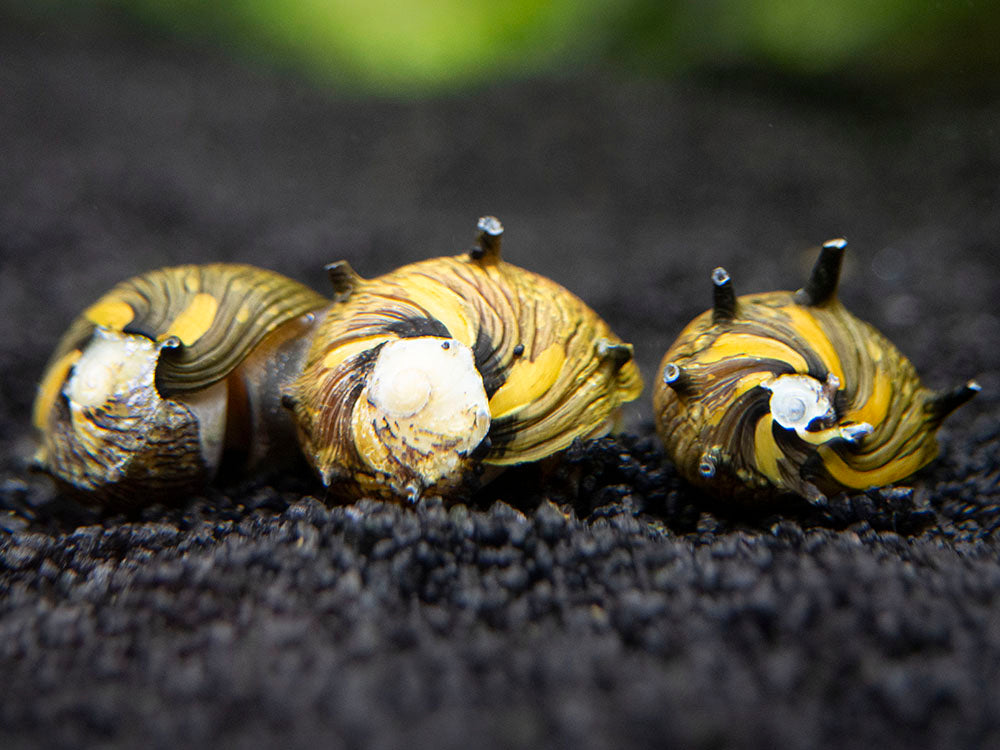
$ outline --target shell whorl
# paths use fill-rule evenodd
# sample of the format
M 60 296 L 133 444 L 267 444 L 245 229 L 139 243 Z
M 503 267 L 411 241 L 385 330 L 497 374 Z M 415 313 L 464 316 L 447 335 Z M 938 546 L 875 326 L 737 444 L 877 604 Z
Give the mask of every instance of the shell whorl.
M 279 274 L 249 265 L 217 264 L 175 266 L 155 270 L 121 282 L 85 310 L 72 324 L 57 346 L 51 362 L 56 362 L 67 353 L 85 346 L 97 327 L 143 336 L 158 343 L 172 340 L 174 344 L 157 365 L 157 388 L 164 396 L 200 390 L 226 377 L 269 333 L 292 318 L 323 307 L 328 300 L 307 287 Z
M 817 502 L 829 493 L 894 483 L 916 471 L 937 456 L 935 432 L 945 415 L 975 392 L 974 383 L 948 394 L 936 394 L 923 386 L 910 362 L 882 334 L 847 311 L 835 296 L 845 240 L 826 242 L 809 281 L 801 290 L 735 297 L 729 277 L 722 268 L 713 272 L 714 306 L 684 329 L 663 359 L 654 396 L 656 426 L 681 473 L 690 480 L 730 496 L 757 497 L 788 491 Z

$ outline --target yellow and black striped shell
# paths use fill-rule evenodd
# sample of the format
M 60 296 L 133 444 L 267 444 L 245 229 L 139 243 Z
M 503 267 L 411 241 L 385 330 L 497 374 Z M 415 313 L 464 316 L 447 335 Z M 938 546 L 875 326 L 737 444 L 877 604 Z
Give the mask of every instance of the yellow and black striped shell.
M 501 224 L 489 216 L 479 222 L 479 246 L 465 255 L 436 258 L 412 264 L 372 280 L 362 279 L 344 262 L 328 266 L 338 299 L 319 323 L 302 374 L 287 393 L 299 426 L 303 450 L 326 484 L 348 495 L 367 492 L 417 498 L 424 492 L 448 493 L 474 481 L 477 470 L 536 461 L 568 447 L 576 439 L 603 435 L 609 431 L 621 404 L 638 397 L 642 384 L 631 351 L 582 300 L 550 280 L 500 260 Z
M 753 499 L 790 491 L 816 503 L 837 492 L 888 485 L 905 478 L 937 457 L 936 430 L 946 416 L 980 390 L 974 382 L 940 394 L 923 386 L 910 362 L 882 334 L 847 311 L 835 296 L 846 241 L 835 240 L 825 243 L 807 286 L 797 292 L 779 292 L 735 297 L 729 275 L 719 267 L 713 272 L 714 306 L 687 325 L 661 362 L 654 394 L 656 427 L 680 473 L 688 480 L 724 496 Z
M 225 442 L 245 443 L 248 454 L 267 450 L 253 445 L 256 436 L 232 432 L 254 432 L 253 418 L 281 411 L 275 384 L 275 406 L 255 383 L 281 377 L 250 354 L 268 342 L 268 360 L 282 361 L 290 355 L 285 340 L 304 331 L 310 314 L 328 301 L 301 284 L 271 272 L 245 265 L 213 264 L 180 266 L 153 271 L 118 284 L 77 318 L 60 341 L 41 381 L 34 407 L 34 423 L 42 440 L 37 462 L 65 486 L 89 493 L 97 501 L 130 502 L 141 496 L 169 494 L 201 482 L 215 474 Z M 249 367 L 253 371 L 250 386 L 234 380 L 234 374 Z

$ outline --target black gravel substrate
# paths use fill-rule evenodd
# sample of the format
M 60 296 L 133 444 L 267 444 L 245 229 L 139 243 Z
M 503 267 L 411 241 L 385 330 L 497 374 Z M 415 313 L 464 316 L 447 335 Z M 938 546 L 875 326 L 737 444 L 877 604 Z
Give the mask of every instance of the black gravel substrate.
M 198 50 L 110 32 L 13 26 L 0 30 L 0 741 L 0 747 L 784 747 L 1000 747 L 1000 313 L 1000 102 L 994 95 L 891 94 L 832 86 L 796 92 L 760 76 L 646 82 L 595 72 L 405 103 L 351 98 L 282 75 L 242 67 Z M 818 242 L 844 234 L 852 241 L 841 297 L 907 351 L 930 385 L 944 387 L 978 376 L 984 391 L 942 430 L 942 457 L 898 491 L 842 497 L 823 510 L 799 504 L 736 510 L 698 495 L 677 478 L 653 437 L 648 393 L 626 412 L 626 434 L 573 448 L 554 466 L 511 472 L 467 505 L 447 509 L 431 500 L 415 510 L 374 502 L 329 507 L 310 476 L 252 477 L 174 506 L 110 516 L 78 507 L 27 470 L 33 388 L 56 338 L 75 313 L 116 281 L 151 267 L 191 261 L 243 261 L 265 266 L 323 288 L 322 264 L 342 257 L 367 276 L 405 262 L 465 250 L 481 213 L 502 217 L 507 259 L 553 277 L 588 300 L 635 348 L 646 379 L 683 323 L 709 305 L 711 267 L 725 264 L 740 292 L 797 287 L 810 267 Z

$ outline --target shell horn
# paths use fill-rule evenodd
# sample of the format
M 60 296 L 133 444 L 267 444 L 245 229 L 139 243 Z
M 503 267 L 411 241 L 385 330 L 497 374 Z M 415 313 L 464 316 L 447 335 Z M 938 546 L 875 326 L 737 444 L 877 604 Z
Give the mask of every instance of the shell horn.
M 493 216 L 480 217 L 477 223 L 477 246 L 469 251 L 470 257 L 475 260 L 486 260 L 499 261 L 501 252 L 503 226 L 499 219 Z
M 942 420 L 952 412 L 971 399 L 981 390 L 981 386 L 973 379 L 962 385 L 946 391 L 935 393 L 925 403 L 924 409 L 928 413 Z
M 736 298 L 731 278 L 727 271 L 721 267 L 717 267 L 712 271 L 711 278 L 714 286 L 713 295 L 713 322 L 717 323 L 732 320 L 736 314 Z
M 820 255 L 814 266 L 810 277 L 806 285 L 795 294 L 795 302 L 801 305 L 812 306 L 819 306 L 836 297 L 844 253 L 847 243 L 846 239 L 842 238 L 830 240 L 823 244 Z
M 690 395 L 694 392 L 694 384 L 690 374 L 681 366 L 669 361 L 662 369 L 662 381 L 679 395 L 685 396 Z

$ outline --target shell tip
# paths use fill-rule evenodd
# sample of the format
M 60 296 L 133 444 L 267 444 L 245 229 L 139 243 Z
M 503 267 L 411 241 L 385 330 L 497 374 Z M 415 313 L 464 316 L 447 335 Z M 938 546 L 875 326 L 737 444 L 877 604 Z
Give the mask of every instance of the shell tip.
M 841 428 L 841 435 L 847 442 L 856 443 L 874 431 L 873 426 L 867 422 L 858 423 L 847 425 Z
M 690 374 L 682 367 L 672 362 L 668 362 L 663 368 L 661 377 L 663 383 L 680 395 L 686 395 L 691 393 L 693 388 Z
M 157 347 L 158 351 L 179 349 L 183 347 L 183 342 L 177 335 L 170 335 L 157 342 Z
M 347 260 L 341 260 L 328 264 L 324 267 L 326 271 L 335 295 L 339 299 L 343 299 L 347 298 L 363 279 L 360 275 L 355 272 Z
M 820 508 L 824 508 L 828 507 L 829 501 L 826 495 L 820 489 L 810 482 L 804 482 L 801 488 L 800 493 L 804 499 L 812 505 Z
M 502 223 L 495 216 L 482 216 L 477 223 L 477 245 L 468 252 L 473 260 L 499 260 L 501 251 L 503 228 Z
M 613 342 L 605 338 L 600 338 L 596 345 L 596 350 L 599 357 L 604 360 L 608 360 L 612 362 L 613 368 L 616 372 L 620 369 L 633 358 L 633 348 L 630 344 Z
M 698 468 L 698 472 L 703 478 L 710 479 L 715 476 L 717 469 L 717 462 L 715 458 L 710 452 L 707 451 L 701 456 Z
M 836 238 L 823 243 L 819 257 L 805 286 L 795 294 L 795 301 L 799 304 L 809 306 L 817 306 L 825 303 L 836 297 L 844 254 L 847 244 L 847 240 L 843 238 Z
M 39 447 L 28 461 L 28 470 L 33 473 L 49 473 L 48 451 L 43 447 Z
M 925 412 L 939 419 L 943 419 L 962 405 L 970 400 L 981 391 L 981 387 L 976 380 L 969 380 L 967 383 L 947 391 L 939 392 L 930 396 L 925 404 Z
M 335 483 L 346 478 L 345 472 L 341 469 L 337 467 L 329 467 L 327 468 L 319 468 L 318 472 L 323 486 L 329 490 L 332 490 Z
M 713 285 L 713 320 L 715 323 L 731 320 L 736 316 L 736 299 L 731 277 L 723 267 L 716 267 L 711 274 L 711 278 Z
M 420 502 L 422 488 L 417 483 L 411 482 L 405 486 L 404 492 L 408 505 L 415 506 Z

